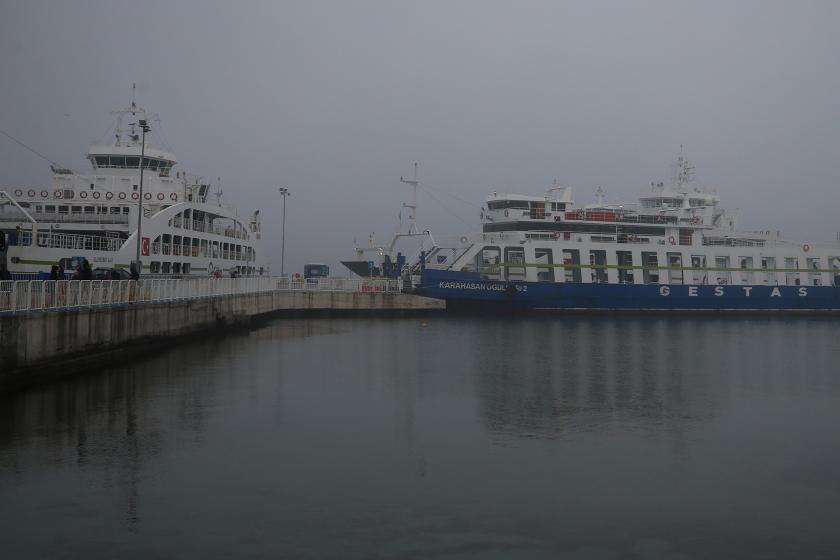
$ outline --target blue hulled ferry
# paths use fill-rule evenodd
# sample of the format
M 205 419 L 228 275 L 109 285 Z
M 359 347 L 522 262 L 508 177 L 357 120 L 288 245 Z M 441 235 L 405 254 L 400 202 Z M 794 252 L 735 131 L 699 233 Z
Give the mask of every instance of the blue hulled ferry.
M 784 240 L 777 231 L 742 231 L 737 228 L 735 213 L 722 208 L 716 191 L 693 186 L 693 166 L 680 156 L 671 185 L 654 182 L 635 205 L 608 204 L 600 188 L 594 204 L 575 207 L 570 187 L 553 186 L 543 197 L 493 192 L 481 213 L 482 233 L 475 239 L 462 238 L 450 246 L 436 246 L 423 256 L 415 287 L 418 294 L 447 300 L 448 307 L 521 310 L 743 310 L 840 310 L 840 243 L 822 245 Z

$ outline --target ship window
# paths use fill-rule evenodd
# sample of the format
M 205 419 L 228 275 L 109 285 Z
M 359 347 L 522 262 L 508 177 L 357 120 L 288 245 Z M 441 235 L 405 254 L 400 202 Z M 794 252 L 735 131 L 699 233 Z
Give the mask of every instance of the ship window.
M 182 268 L 183 275 L 184 274 L 189 274 L 190 272 L 191 267 L 190 263 L 183 263 Z
M 582 282 L 581 268 L 580 251 L 575 249 L 565 249 L 563 252 L 564 276 L 564 281 L 578 283 Z
M 120 208 L 118 207 L 111 207 L 110 209 L 110 213 L 113 214 L 119 214 L 120 212 Z
M 161 268 L 161 263 L 157 261 L 152 261 L 150 264 L 150 272 L 153 273 L 159 273 Z
M 606 267 L 607 263 L 606 250 L 592 250 L 590 253 L 590 278 L 592 283 L 608 283 L 608 276 Z
M 108 156 L 97 156 L 93 159 L 95 159 L 96 165 L 98 167 L 107 167 L 109 164 Z
M 658 257 L 656 252 L 642 252 L 643 280 L 643 284 L 659 284 L 659 278 Z
M 87 213 L 95 213 L 95 208 L 92 206 L 85 206 L 84 208 L 84 212 Z
M 537 276 L 537 281 L 542 282 L 554 282 L 554 274 L 552 250 L 548 248 L 535 248 L 535 264 L 539 266 L 536 268 Z
M 616 251 L 618 271 L 618 277 L 619 283 L 626 284 L 633 284 L 633 266 L 632 251 Z
M 515 280 L 525 280 L 525 264 L 524 247 L 507 247 L 505 250 L 505 261 L 508 279 Z
M 72 206 L 71 208 L 71 212 L 76 213 L 81 213 L 82 211 L 82 207 L 80 206 Z
M 125 157 L 111 156 L 110 159 L 110 163 L 111 167 L 124 168 L 126 164 L 125 161 Z
M 56 207 L 52 205 L 49 205 L 45 206 L 45 212 L 50 213 L 54 213 L 56 209 Z
M 715 259 L 715 263 L 717 282 L 718 285 L 724 285 L 731 284 L 730 258 L 727 256 L 717 256 Z
M 668 267 L 669 283 L 674 284 L 684 284 L 684 275 L 682 257 L 682 253 L 668 252 L 666 255 Z
M 59 206 L 58 209 L 59 213 L 66 213 L 69 211 L 69 207 L 67 206 Z
M 139 164 L 140 158 L 135 156 L 133 157 L 126 157 L 126 167 L 129 168 L 135 168 L 139 167 Z
M 178 262 L 172 264 L 172 270 L 173 274 L 180 274 L 181 268 L 181 264 Z
M 530 209 L 529 203 L 526 201 L 502 200 L 500 201 L 496 201 L 488 202 L 488 210 L 518 209 L 526 210 Z
M 477 260 L 476 267 L 480 272 L 482 278 L 487 279 L 492 279 L 497 280 L 501 278 L 500 268 L 501 260 L 501 251 L 499 247 L 486 246 L 477 256 Z

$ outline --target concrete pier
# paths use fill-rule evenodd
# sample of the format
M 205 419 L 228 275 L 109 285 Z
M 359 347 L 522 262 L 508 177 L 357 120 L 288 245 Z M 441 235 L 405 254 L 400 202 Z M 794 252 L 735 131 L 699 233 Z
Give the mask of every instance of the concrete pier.
M 94 368 L 98 365 L 116 360 L 123 362 L 127 356 L 152 352 L 177 342 L 186 336 L 238 327 L 244 327 L 273 316 L 338 315 L 402 315 L 443 311 L 445 305 L 443 301 L 400 293 L 305 291 L 271 291 L 147 303 L 128 303 L 96 307 L 0 314 L 0 392 L 13 390 L 24 386 Z

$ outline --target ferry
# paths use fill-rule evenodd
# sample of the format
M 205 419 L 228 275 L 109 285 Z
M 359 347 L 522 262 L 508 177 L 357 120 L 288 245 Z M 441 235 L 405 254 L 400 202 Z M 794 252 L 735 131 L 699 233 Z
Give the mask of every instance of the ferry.
M 175 154 L 158 146 L 147 137 L 151 116 L 133 100 L 130 105 L 112 113 L 115 117 L 114 140 L 110 145 L 91 145 L 86 156 L 92 167 L 91 173 L 81 174 L 62 166 L 51 164 L 52 178 L 49 186 L 20 186 L 0 187 L 0 230 L 5 236 L 7 248 L 0 257 L 15 279 L 48 278 L 52 266 L 60 264 L 69 274 L 86 258 L 93 268 L 126 273 L 139 254 L 138 272 L 153 277 L 238 276 L 269 275 L 269 266 L 260 248 L 261 224 L 258 210 L 247 217 L 240 216 L 236 208 L 221 201 L 221 189 L 212 194 L 209 182 L 179 169 Z
M 492 192 L 481 212 L 482 233 L 476 238 L 448 247 L 435 247 L 419 262 L 420 280 L 414 289 L 421 295 L 447 300 L 447 309 L 548 310 L 642 310 L 657 311 L 840 310 L 840 243 L 816 244 L 786 240 L 776 230 L 739 231 L 734 212 L 721 207 L 717 191 L 693 185 L 694 166 L 680 155 L 671 184 L 653 183 L 635 205 L 609 204 L 599 188 L 594 204 L 575 207 L 571 188 L 553 185 L 544 196 Z

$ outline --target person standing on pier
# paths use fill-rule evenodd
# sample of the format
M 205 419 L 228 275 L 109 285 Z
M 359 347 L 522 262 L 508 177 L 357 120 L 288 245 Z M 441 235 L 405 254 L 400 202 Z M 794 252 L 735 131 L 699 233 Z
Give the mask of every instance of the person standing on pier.
M 82 260 L 81 271 L 81 279 L 86 280 L 93 280 L 93 272 L 89 262 L 86 258 Z
M 133 280 L 139 280 L 139 273 L 137 270 L 136 264 L 132 262 L 130 265 L 130 279 Z
M 6 234 L 0 229 L 0 264 L 5 265 L 7 256 L 7 248 L 8 248 L 6 240 Z

